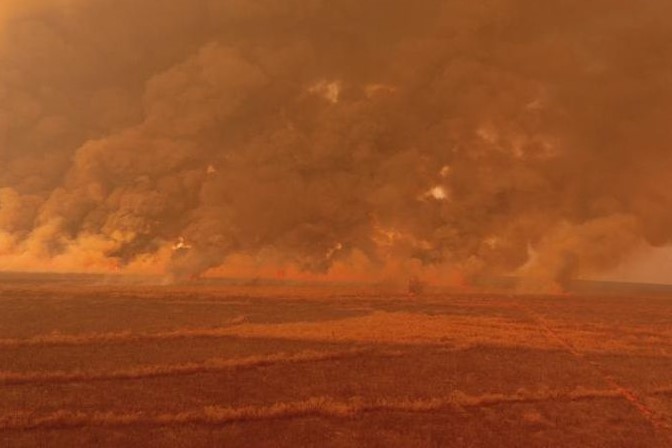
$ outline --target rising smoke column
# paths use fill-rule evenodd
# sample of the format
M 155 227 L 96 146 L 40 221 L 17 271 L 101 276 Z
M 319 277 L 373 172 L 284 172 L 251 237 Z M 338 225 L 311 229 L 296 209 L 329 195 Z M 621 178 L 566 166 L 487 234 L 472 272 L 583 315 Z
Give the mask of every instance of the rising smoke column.
M 223 2 L 204 0 L 95 0 L 31 1 L 6 0 L 0 10 L 0 262 L 8 268 L 78 270 L 128 268 L 143 264 L 162 266 L 175 278 L 198 275 L 239 255 L 280 266 L 290 264 L 308 272 L 328 273 L 335 263 L 359 269 L 362 258 L 373 272 L 392 265 L 460 272 L 469 277 L 518 273 L 534 289 L 611 269 L 639 246 L 668 244 L 672 222 L 672 194 L 665 184 L 672 163 L 667 146 L 672 140 L 667 122 L 672 104 L 669 16 L 671 7 L 663 0 L 538 3 L 530 0 L 502 0 L 485 2 L 424 0 L 416 2 L 369 0 L 252 0 Z

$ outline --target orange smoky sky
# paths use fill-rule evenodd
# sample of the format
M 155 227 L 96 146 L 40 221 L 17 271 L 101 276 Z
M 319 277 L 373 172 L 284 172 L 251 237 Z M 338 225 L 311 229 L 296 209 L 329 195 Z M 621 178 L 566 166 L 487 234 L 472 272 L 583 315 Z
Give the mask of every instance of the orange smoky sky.
M 664 0 L 612 0 L 539 2 L 535 0 L 450 1 L 352 0 L 3 0 L 0 5 L 0 269 L 163 273 L 178 279 L 210 274 L 367 280 L 416 275 L 457 283 L 484 277 L 515 275 L 532 287 L 625 271 L 642 253 L 666 246 L 672 235 L 672 151 L 672 52 L 671 3 Z

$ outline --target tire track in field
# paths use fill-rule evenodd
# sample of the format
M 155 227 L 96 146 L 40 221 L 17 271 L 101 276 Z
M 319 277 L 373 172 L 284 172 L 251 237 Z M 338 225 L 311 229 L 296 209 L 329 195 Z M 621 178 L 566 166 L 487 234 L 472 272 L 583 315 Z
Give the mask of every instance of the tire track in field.
M 166 414 L 98 412 L 89 413 L 62 409 L 48 414 L 41 414 L 26 412 L 17 412 L 0 416 L 0 431 L 23 431 L 47 429 L 67 429 L 96 427 L 207 425 L 224 425 L 240 422 L 293 419 L 307 417 L 346 418 L 369 413 L 390 412 L 419 413 L 460 412 L 470 409 L 506 405 L 564 400 L 570 402 L 597 399 L 608 399 L 619 398 L 619 394 L 612 390 L 578 390 L 568 393 L 555 392 L 535 393 L 519 393 L 514 395 L 492 394 L 477 396 L 469 396 L 458 392 L 448 397 L 410 400 L 381 399 L 367 402 L 357 397 L 342 401 L 327 397 L 316 397 L 294 402 L 283 402 L 265 406 L 246 406 L 237 408 L 216 406 L 209 406 L 202 409 Z
M 563 346 L 565 350 L 581 362 L 587 365 L 601 377 L 609 387 L 613 389 L 620 397 L 624 399 L 647 421 L 660 433 L 663 433 L 665 438 L 668 439 L 672 447 L 672 427 L 665 419 L 644 403 L 643 399 L 633 390 L 620 383 L 613 375 L 597 362 L 586 357 L 586 355 L 576 348 L 568 339 L 563 337 L 556 331 L 552 327 L 545 317 L 519 302 L 517 302 L 521 311 L 526 313 L 535 320 L 546 335 L 552 340 Z

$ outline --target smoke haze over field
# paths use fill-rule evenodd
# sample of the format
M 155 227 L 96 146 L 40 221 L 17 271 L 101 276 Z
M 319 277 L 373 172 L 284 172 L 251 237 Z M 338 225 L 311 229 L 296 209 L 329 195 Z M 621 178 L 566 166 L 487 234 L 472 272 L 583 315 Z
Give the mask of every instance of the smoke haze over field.
M 609 271 L 645 247 L 666 245 L 672 236 L 672 190 L 668 185 L 672 164 L 672 35 L 670 2 L 661 0 L 624 1 L 440 0 L 278 0 L 3 0 L 0 6 L 0 269 L 163 271 L 180 278 L 214 270 L 220 273 L 329 273 L 336 278 L 375 278 L 420 272 L 431 277 L 453 279 L 512 274 L 523 276 L 531 289 Z

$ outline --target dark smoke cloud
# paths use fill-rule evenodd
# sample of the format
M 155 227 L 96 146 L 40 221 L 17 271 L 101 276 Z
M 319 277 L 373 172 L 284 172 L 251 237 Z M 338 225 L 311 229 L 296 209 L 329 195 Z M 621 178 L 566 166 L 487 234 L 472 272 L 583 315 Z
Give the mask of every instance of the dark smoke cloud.
M 672 6 L 663 0 L 538 2 L 530 0 L 452 1 L 312 0 L 118 0 L 4 1 L 0 13 L 0 260 L 6 268 L 79 270 L 163 266 L 175 277 L 198 275 L 240 255 L 268 264 L 327 274 L 335 265 L 384 271 L 390 265 L 458 272 L 467 277 L 517 273 L 532 287 L 545 287 L 610 270 L 642 246 L 668 244 L 672 230 L 672 190 L 667 187 L 671 160 L 672 32 L 667 22 Z

